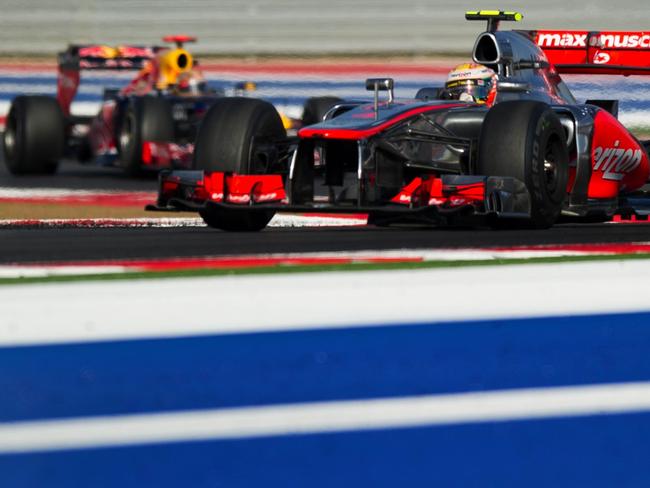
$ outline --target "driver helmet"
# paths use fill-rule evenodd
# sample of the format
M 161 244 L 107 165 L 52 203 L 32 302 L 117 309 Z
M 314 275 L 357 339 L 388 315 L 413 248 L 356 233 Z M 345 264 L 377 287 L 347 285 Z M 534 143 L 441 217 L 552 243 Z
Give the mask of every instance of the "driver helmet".
M 496 73 L 491 69 L 483 65 L 474 63 L 465 63 L 457 66 L 449 73 L 445 86 L 448 96 L 452 99 L 469 102 L 473 102 L 481 104 L 485 104 L 493 100 L 496 93 Z

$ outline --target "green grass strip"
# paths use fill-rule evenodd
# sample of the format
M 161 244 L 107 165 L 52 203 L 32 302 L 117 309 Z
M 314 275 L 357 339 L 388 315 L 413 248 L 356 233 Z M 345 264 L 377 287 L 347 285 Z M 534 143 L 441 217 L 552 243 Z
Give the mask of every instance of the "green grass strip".
M 222 268 L 210 268 L 168 271 L 138 272 L 131 272 L 88 275 L 71 275 L 36 277 L 0 278 L 0 285 L 9 285 L 39 283 L 124 280 L 223 276 L 284 274 L 297 273 L 366 271 L 451 268 L 505 265 L 540 264 L 578 262 L 650 259 L 650 253 L 636 253 L 632 254 L 575 256 L 493 259 L 477 260 L 375 263 L 357 263 L 325 265 L 277 265 L 265 267 L 237 268 L 226 269 Z

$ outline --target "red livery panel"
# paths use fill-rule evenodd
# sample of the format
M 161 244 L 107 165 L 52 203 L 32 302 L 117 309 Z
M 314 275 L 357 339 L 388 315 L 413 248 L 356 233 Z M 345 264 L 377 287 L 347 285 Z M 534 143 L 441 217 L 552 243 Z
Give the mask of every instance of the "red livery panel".
M 452 188 L 444 185 L 442 179 L 434 176 L 424 177 L 425 178 L 418 177 L 414 179 L 395 196 L 390 202 L 417 207 L 426 205 L 454 207 L 471 204 L 479 204 L 483 202 L 485 198 L 485 185 L 483 182 L 463 185 L 456 185 Z
M 637 141 L 612 115 L 605 111 L 600 111 L 596 114 L 592 144 L 592 175 L 587 194 L 591 198 L 616 198 L 620 192 L 634 190 L 643 186 L 648 179 L 650 168 L 646 152 Z
M 556 66 L 558 72 L 565 73 L 588 74 L 592 73 L 607 74 L 650 74 L 650 32 L 625 32 L 605 31 L 597 32 L 570 30 L 561 31 L 551 30 L 531 31 L 535 42 L 545 53 L 549 61 Z
M 283 179 L 280 175 L 248 175 L 228 174 L 219 172 L 205 174 L 203 181 L 198 182 L 195 192 L 196 196 L 215 202 L 222 202 L 240 204 L 278 202 L 284 200 L 286 196 Z

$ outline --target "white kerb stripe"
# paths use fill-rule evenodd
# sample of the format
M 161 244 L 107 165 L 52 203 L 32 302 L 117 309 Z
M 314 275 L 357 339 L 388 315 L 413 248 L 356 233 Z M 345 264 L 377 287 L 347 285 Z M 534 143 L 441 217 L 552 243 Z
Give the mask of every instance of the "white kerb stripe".
M 650 260 L 617 261 L 544 265 L 489 266 L 440 269 L 226 276 L 199 278 L 40 284 L 3 286 L 0 295 L 0 347 L 27 345 L 190 336 L 205 334 L 233 334 L 393 325 L 398 324 L 500 319 L 637 312 L 650 310 L 649 284 Z
M 327 402 L 167 413 L 78 418 L 69 420 L 32 421 L 0 424 L 0 454 L 17 453 L 205 440 L 222 440 L 226 439 L 321 433 L 438 425 L 626 413 L 650 410 L 650 382 L 526 389 L 366 400 Z

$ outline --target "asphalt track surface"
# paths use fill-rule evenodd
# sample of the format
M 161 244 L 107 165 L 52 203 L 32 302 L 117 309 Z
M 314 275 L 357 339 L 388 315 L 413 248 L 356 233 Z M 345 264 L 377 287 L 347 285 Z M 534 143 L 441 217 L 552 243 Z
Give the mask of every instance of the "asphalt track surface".
M 0 229 L 0 263 L 46 262 L 234 255 L 269 253 L 431 248 L 483 248 L 528 245 L 596 243 L 616 243 L 650 241 L 650 224 L 562 224 L 548 230 L 495 231 L 484 229 L 380 228 L 373 227 L 309 228 L 270 228 L 258 233 L 228 233 L 206 228 L 50 228 L 46 229 L 22 228 Z M 154 175 L 138 179 L 128 178 L 120 169 L 85 166 L 71 162 L 63 162 L 55 176 L 15 177 L 7 173 L 4 162 L 0 160 L 0 186 L 23 188 L 58 188 L 139 191 L 155 191 L 157 184 Z
M 0 263 L 57 262 L 67 261 L 237 255 L 265 253 L 350 251 L 363 250 L 432 248 L 483 248 L 546 244 L 614 243 L 650 241 L 650 224 L 610 224 L 570 225 L 566 224 L 542 231 L 523 230 L 511 231 L 497 231 L 478 229 L 416 229 L 361 227 L 321 228 L 270 228 L 258 233 L 229 233 L 206 228 L 73 228 L 51 229 L 0 229 Z
M 21 188 L 37 188 L 41 189 L 52 188 L 98 190 L 147 191 L 156 191 L 158 184 L 154 173 L 138 178 L 129 177 L 119 168 L 84 165 L 71 161 L 64 161 L 60 164 L 56 175 L 30 176 L 13 176 L 7 171 L 1 149 L 0 152 L 0 187 Z

